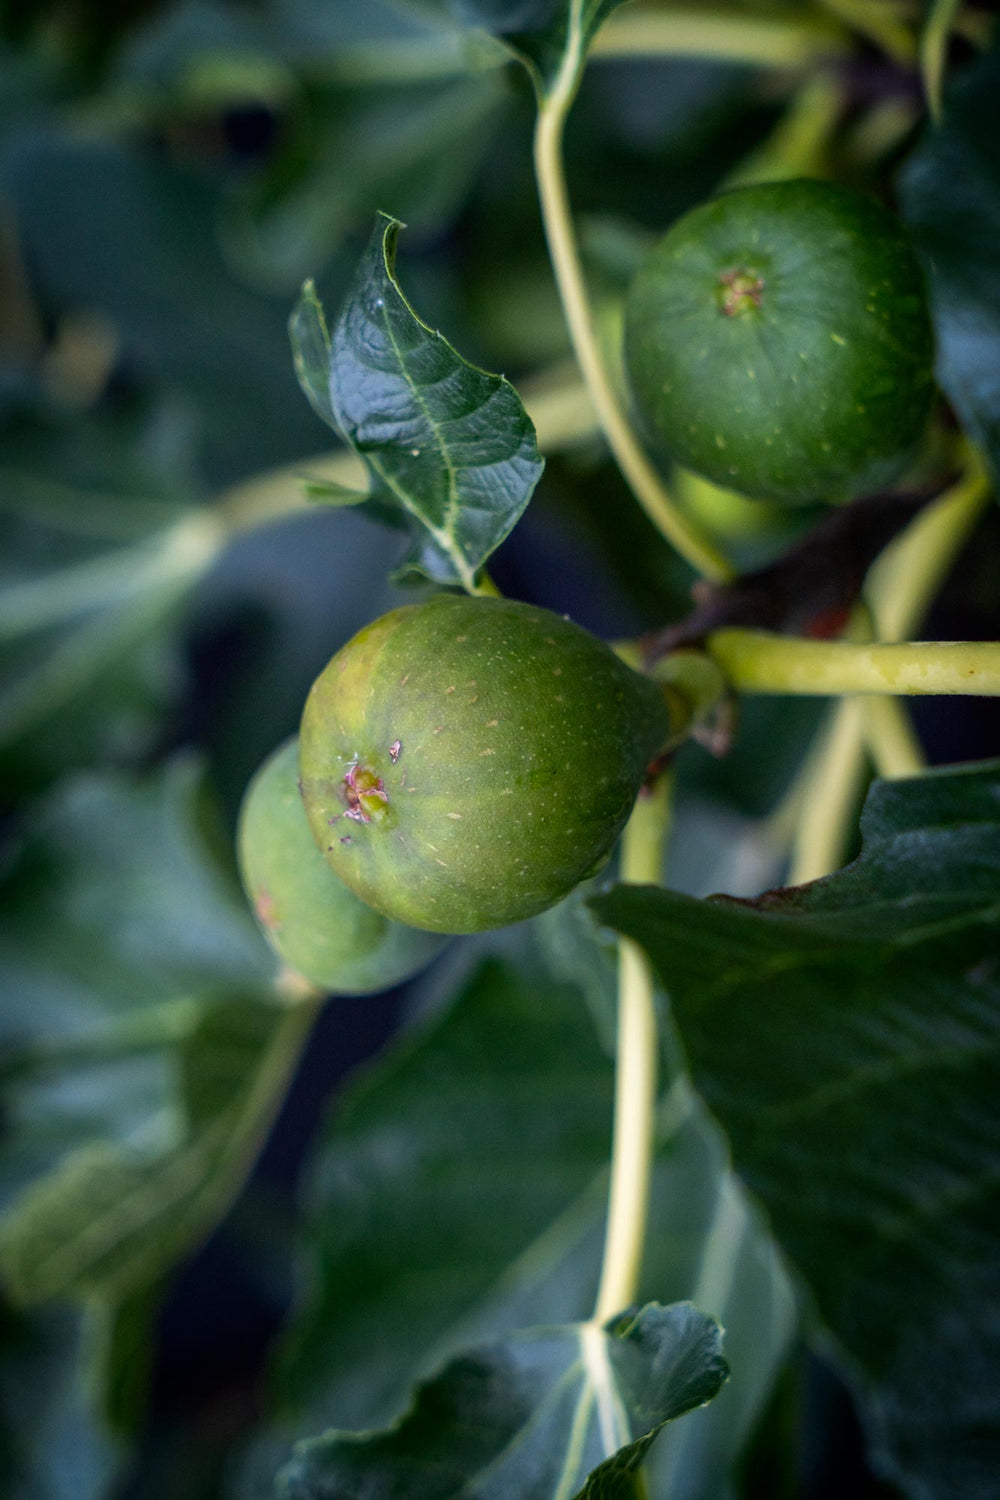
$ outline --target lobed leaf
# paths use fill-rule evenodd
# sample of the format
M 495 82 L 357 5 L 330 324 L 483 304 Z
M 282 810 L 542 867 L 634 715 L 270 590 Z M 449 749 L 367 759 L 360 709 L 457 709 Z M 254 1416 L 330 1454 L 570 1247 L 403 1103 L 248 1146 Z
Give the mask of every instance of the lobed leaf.
M 388 500 L 411 522 L 416 538 L 411 566 L 440 582 L 457 582 L 474 591 L 478 571 L 522 515 L 542 471 L 533 427 L 514 388 L 501 376 L 491 375 L 466 363 L 443 337 L 422 322 L 405 299 L 393 272 L 399 221 L 384 216 L 379 219 L 344 306 L 330 336 L 328 402 L 321 392 L 318 362 L 322 341 L 322 314 L 309 283 L 292 318 L 292 336 L 300 379 L 316 410 L 334 423 L 370 467 L 379 500 Z
M 58 791 L 38 810 L 6 875 L 0 921 L 0 982 L 5 996 L 0 1067 L 6 1129 L 0 1160 L 0 1185 L 5 1204 L 0 1224 L 0 1276 L 9 1295 L 24 1303 L 95 1292 L 116 1298 L 148 1284 L 172 1265 L 223 1208 L 253 1159 L 249 1131 L 268 1102 L 257 1097 L 263 1070 L 271 1068 L 286 1025 L 296 1021 L 268 1002 L 273 963 L 236 888 L 225 879 L 207 842 L 195 767 L 183 762 L 141 782 L 120 776 L 82 778 Z
M 247 1117 L 258 1077 L 281 1030 L 281 1013 L 256 1002 L 234 1000 L 210 1010 L 181 1049 L 189 1127 L 173 1149 L 149 1151 L 99 1139 L 74 1149 L 55 1169 L 22 1191 L 0 1219 L 0 1279 L 11 1299 L 24 1306 L 56 1298 L 98 1296 L 120 1300 L 148 1286 L 170 1269 L 219 1217 L 245 1173 L 246 1129 L 257 1122 Z
M 345 1095 L 320 1140 L 307 1182 L 308 1226 L 303 1253 L 303 1292 L 274 1382 L 283 1417 L 249 1457 L 239 1497 L 266 1495 L 293 1438 L 332 1424 L 341 1429 L 382 1426 L 400 1412 L 413 1379 L 427 1375 L 455 1352 L 536 1324 L 580 1321 L 590 1315 L 598 1282 L 606 1204 L 613 1065 L 595 1036 L 579 973 L 596 992 L 602 974 L 613 990 L 614 966 L 604 966 L 586 910 L 568 903 L 543 919 L 546 927 L 564 912 L 572 919 L 559 950 L 571 952 L 574 966 L 491 960 L 466 977 L 446 1012 L 398 1045 Z M 725 1322 L 735 1374 L 717 1399 L 662 1435 L 651 1453 L 651 1471 L 673 1500 L 719 1500 L 786 1347 L 794 1316 L 790 1293 L 775 1255 L 730 1177 L 720 1143 L 678 1085 L 664 1101 L 641 1299 L 692 1299 Z
M 988 1394 L 1000 1381 L 1000 1282 L 997 1277 L 996 1227 L 1000 1217 L 1000 1141 L 995 1114 L 1000 1085 L 1000 762 L 874 787 L 862 821 L 863 851 L 856 863 L 828 879 L 747 902 L 691 899 L 660 890 L 619 888 L 591 903 L 599 918 L 645 945 L 669 990 L 696 1082 L 729 1134 L 737 1165 L 765 1205 L 780 1243 L 809 1284 L 820 1312 L 866 1397 L 868 1420 L 881 1466 L 919 1500 L 988 1500 L 1000 1469 L 1000 1414 Z
M 479 1500 L 564 1500 L 622 1500 L 635 1494 L 635 1474 L 656 1434 L 667 1422 L 712 1399 L 726 1378 L 719 1327 L 688 1304 L 652 1305 L 617 1318 L 603 1328 L 590 1324 L 528 1331 L 457 1356 L 435 1377 L 418 1387 L 410 1413 L 385 1433 L 360 1435 L 334 1432 L 300 1445 L 278 1485 L 286 1500 L 328 1500 L 347 1495 L 363 1500 L 390 1495 L 402 1500 L 448 1500 L 458 1493 L 475 1494 Z

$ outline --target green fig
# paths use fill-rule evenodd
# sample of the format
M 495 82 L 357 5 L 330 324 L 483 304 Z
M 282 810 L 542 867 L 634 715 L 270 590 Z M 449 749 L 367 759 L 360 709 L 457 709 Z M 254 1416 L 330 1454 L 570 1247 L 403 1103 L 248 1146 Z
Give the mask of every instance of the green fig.
M 675 223 L 642 266 L 627 296 L 624 354 L 637 411 L 651 438 L 682 464 L 715 483 L 749 496 L 790 503 L 843 499 L 880 488 L 897 476 L 923 433 L 933 397 L 933 332 L 922 271 L 903 226 L 876 202 L 833 183 L 802 179 L 736 189 L 698 206 Z
M 286 964 L 318 988 L 329 993 L 360 994 L 383 990 L 408 978 L 424 966 L 441 946 L 441 939 L 394 922 L 369 907 L 344 885 L 318 850 L 310 832 L 298 785 L 298 745 L 294 737 L 276 750 L 257 771 L 247 789 L 240 812 L 238 836 L 238 860 L 244 887 L 263 933 L 274 951 Z
M 623 664 L 605 644 L 561 616 L 519 602 L 441 594 L 426 602 L 397 609 L 360 631 L 329 663 L 308 694 L 300 732 L 300 770 L 305 806 L 314 837 L 339 877 L 366 902 L 407 925 L 451 934 L 481 931 L 536 915 L 564 896 L 607 857 L 632 807 L 650 762 L 668 738 L 668 712 L 659 688 Z

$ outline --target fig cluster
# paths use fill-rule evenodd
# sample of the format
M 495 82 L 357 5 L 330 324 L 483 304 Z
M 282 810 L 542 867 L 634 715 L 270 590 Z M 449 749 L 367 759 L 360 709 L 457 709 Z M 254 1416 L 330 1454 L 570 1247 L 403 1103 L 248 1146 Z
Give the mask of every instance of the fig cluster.
M 298 740 L 293 738 L 275 750 L 257 771 L 245 794 L 240 816 L 237 850 L 241 877 L 257 921 L 274 951 L 291 969 L 328 994 L 363 994 L 383 990 L 408 978 L 425 966 L 442 945 L 442 939 L 392 921 L 359 899 L 329 867 L 313 839 L 302 802 L 298 778 Z
M 566 619 L 543 609 L 507 600 L 444 594 L 392 611 L 363 629 L 334 656 L 309 691 L 297 742 L 282 746 L 257 774 L 246 793 L 240 821 L 239 854 L 244 883 L 264 933 L 285 962 L 323 989 L 342 992 L 382 988 L 423 966 L 446 935 L 481 931 L 537 915 L 565 896 L 607 859 L 652 763 L 668 738 L 669 712 L 660 687 L 625 665 L 605 644 Z

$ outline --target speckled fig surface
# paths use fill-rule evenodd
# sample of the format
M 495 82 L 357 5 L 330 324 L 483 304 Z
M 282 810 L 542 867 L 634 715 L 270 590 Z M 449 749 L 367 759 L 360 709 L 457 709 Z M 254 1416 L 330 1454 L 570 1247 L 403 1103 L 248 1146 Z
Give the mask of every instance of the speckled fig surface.
M 442 939 L 393 922 L 364 903 L 342 882 L 321 855 L 311 835 L 298 785 L 298 742 L 293 738 L 277 749 L 259 768 L 247 789 L 240 812 L 237 849 L 242 881 L 261 929 L 275 952 L 293 969 L 317 987 L 330 993 L 361 994 L 383 990 L 409 977 L 425 965 L 442 945 Z
M 412 926 L 453 933 L 484 930 L 535 915 L 562 897 L 605 859 L 625 822 L 649 764 L 667 736 L 667 712 L 657 687 L 622 664 L 609 648 L 581 628 L 548 611 L 513 601 L 444 595 L 390 612 L 361 631 L 332 659 L 309 693 L 300 731 L 300 769 L 305 805 L 315 839 L 342 880 L 377 909 Z
M 933 335 L 923 276 L 903 226 L 874 201 L 832 183 L 804 179 L 736 189 L 697 207 L 679 220 L 653 250 L 630 289 L 626 304 L 625 360 L 638 413 L 652 438 L 681 463 L 726 488 L 781 502 L 837 500 L 878 489 L 895 477 L 923 433 L 933 396 Z

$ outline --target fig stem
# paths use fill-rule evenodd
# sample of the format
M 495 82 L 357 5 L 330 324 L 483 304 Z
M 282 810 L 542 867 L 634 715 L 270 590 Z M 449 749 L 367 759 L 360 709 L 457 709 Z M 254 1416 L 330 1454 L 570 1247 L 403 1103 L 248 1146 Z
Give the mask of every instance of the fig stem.
M 829 696 L 861 694 L 1000 696 L 1000 642 L 917 642 L 862 644 L 844 641 L 828 642 L 781 636 L 762 631 L 727 629 L 709 635 L 706 648 L 734 689 L 748 693 Z
M 655 1112 L 658 1076 L 658 1044 L 654 971 L 643 949 L 629 939 L 619 939 L 618 1026 L 613 1138 L 605 1247 L 593 1321 L 601 1324 L 636 1301 L 645 1243 L 655 1138 Z M 624 832 L 621 845 L 620 878 L 625 883 L 659 883 L 670 820 L 673 776 L 667 772 L 639 799 Z
M 715 581 L 733 576 L 729 562 L 691 519 L 680 511 L 639 443 L 604 364 L 594 327 L 573 224 L 563 165 L 563 136 L 566 119 L 577 93 L 585 61 L 580 0 L 572 0 L 566 49 L 560 69 L 550 91 L 540 96 L 534 141 L 534 163 L 546 240 L 574 352 L 599 421 L 614 458 L 642 508 L 661 533 L 698 573 Z
M 866 39 L 898 65 L 905 68 L 911 66 L 916 59 L 916 41 L 907 19 L 905 1 L 902 5 L 896 0 L 821 0 L 822 7 L 839 22 Z
M 863 793 L 865 774 L 864 744 L 865 721 L 862 700 L 850 697 L 833 708 L 809 756 L 794 793 L 799 808 L 793 831 L 786 883 L 793 886 L 822 878 L 841 866 L 845 857 L 849 832 Z
M 902 641 L 911 637 L 918 628 L 930 601 L 935 597 L 992 494 L 992 483 L 977 453 L 968 447 L 964 455 L 964 472 L 958 480 L 922 511 L 886 548 L 869 571 L 865 589 L 873 614 L 878 638 L 883 641 Z
M 924 762 L 907 714 L 899 699 L 872 695 L 860 700 L 847 698 L 833 710 L 822 744 L 810 757 L 788 800 L 798 808 L 788 880 L 792 885 L 824 876 L 844 863 L 852 820 L 863 792 L 865 749 L 882 777 L 919 774 Z M 965 472 L 949 489 L 934 501 L 887 547 L 869 571 L 865 587 L 874 626 L 882 641 L 899 640 L 917 630 L 929 605 L 973 529 L 990 496 L 992 487 L 978 454 L 967 444 L 964 452 Z M 781 811 L 773 821 L 782 825 L 786 817 Z
M 950 35 L 963 0 L 932 0 L 920 41 L 920 59 L 921 71 L 929 112 L 935 124 L 940 122 L 943 106 L 943 86 Z
M 864 698 L 862 705 L 864 720 L 864 737 L 877 774 L 884 779 L 901 779 L 920 775 L 927 767 L 920 743 L 905 705 L 898 698 L 879 696 Z
M 590 54 L 596 59 L 679 57 L 711 59 L 780 68 L 798 69 L 847 54 L 854 48 L 850 35 L 830 18 L 819 16 L 795 17 L 710 14 L 696 7 L 665 12 L 650 11 L 615 15 L 596 37 Z

